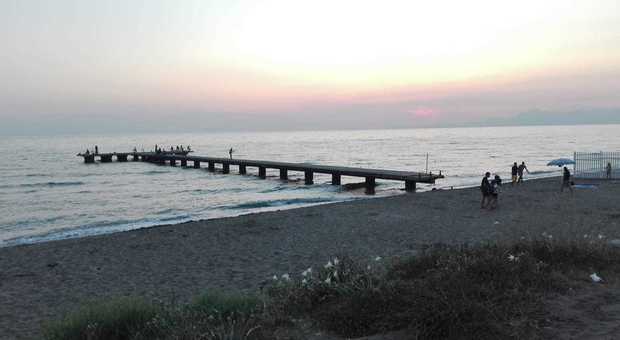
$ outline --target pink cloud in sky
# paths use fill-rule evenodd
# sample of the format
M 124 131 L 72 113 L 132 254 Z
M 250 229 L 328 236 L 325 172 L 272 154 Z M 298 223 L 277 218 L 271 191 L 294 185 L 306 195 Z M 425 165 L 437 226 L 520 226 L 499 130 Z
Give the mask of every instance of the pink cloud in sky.
M 420 107 L 410 111 L 414 118 L 421 118 L 425 119 L 436 118 L 439 114 L 439 110 L 427 107 Z

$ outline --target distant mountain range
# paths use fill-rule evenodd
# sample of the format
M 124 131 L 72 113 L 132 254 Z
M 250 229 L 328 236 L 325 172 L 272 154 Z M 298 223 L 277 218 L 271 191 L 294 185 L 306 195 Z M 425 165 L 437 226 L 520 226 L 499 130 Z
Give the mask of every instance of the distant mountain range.
M 477 122 L 471 125 L 484 126 L 503 126 L 526 125 L 569 125 L 592 124 L 620 124 L 620 108 L 615 108 L 611 109 L 592 109 L 588 110 L 584 109 L 575 110 L 568 112 L 562 112 L 539 110 L 533 110 L 516 115 L 512 117 L 494 118 L 487 119 Z

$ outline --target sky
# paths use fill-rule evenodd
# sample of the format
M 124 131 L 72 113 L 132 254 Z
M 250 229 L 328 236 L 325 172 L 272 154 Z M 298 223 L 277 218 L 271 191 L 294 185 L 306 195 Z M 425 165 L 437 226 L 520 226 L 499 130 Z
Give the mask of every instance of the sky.
M 113 130 L 265 130 L 367 128 L 396 128 L 498 124 L 575 123 L 620 123 L 620 0 L 577 1 L 557 0 L 538 1 L 388 1 L 340 1 L 130 0 L 0 0 L 0 134 Z

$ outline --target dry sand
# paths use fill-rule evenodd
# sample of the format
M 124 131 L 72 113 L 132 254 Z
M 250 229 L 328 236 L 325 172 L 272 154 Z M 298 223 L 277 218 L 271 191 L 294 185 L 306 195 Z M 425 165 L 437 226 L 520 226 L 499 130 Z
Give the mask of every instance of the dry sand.
M 86 300 L 108 296 L 131 295 L 186 300 L 212 288 L 228 290 L 254 290 L 275 274 L 297 275 L 307 267 L 322 265 L 332 255 L 348 255 L 364 259 L 414 254 L 417 249 L 433 243 L 472 243 L 540 237 L 543 232 L 556 238 L 579 238 L 586 234 L 603 236 L 607 239 L 620 239 L 620 182 L 602 182 L 597 189 L 576 189 L 574 195 L 559 192 L 559 179 L 528 181 L 517 187 L 505 186 L 501 195 L 499 209 L 493 211 L 481 210 L 479 192 L 477 188 L 409 194 L 394 197 L 372 199 L 165 226 L 101 236 L 59 241 L 0 249 L 0 339 L 33 338 L 39 334 L 41 321 L 57 318 Z

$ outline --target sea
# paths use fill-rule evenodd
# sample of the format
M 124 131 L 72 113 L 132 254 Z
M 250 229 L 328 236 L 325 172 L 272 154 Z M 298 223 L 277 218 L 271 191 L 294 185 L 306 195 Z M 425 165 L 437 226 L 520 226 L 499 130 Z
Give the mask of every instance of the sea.
M 289 181 L 280 180 L 278 170 L 268 170 L 266 181 L 258 178 L 256 169 L 248 168 L 248 175 L 239 175 L 233 165 L 229 175 L 200 169 L 164 166 L 141 162 L 85 164 L 76 154 L 98 146 L 100 152 L 127 152 L 133 149 L 151 151 L 156 144 L 165 148 L 190 145 L 196 156 L 228 157 L 228 148 L 234 148 L 234 158 L 310 163 L 440 173 L 446 177 L 432 185 L 417 184 L 419 191 L 477 186 L 484 172 L 489 171 L 509 180 L 512 162 L 525 162 L 529 170 L 528 179 L 560 175 L 559 168 L 546 166 L 551 159 L 572 157 L 574 151 L 620 151 L 620 125 L 568 126 L 489 127 L 469 128 L 427 128 L 423 129 L 267 132 L 234 132 L 34 136 L 0 137 L 0 247 L 118 232 L 155 226 L 337 202 L 366 199 L 405 194 L 403 182 L 378 180 L 375 196 L 364 195 L 364 189 L 354 185 L 332 186 L 329 175 L 315 174 L 315 185 L 304 185 L 302 173 L 289 172 Z M 360 183 L 362 178 L 342 177 L 343 184 Z

